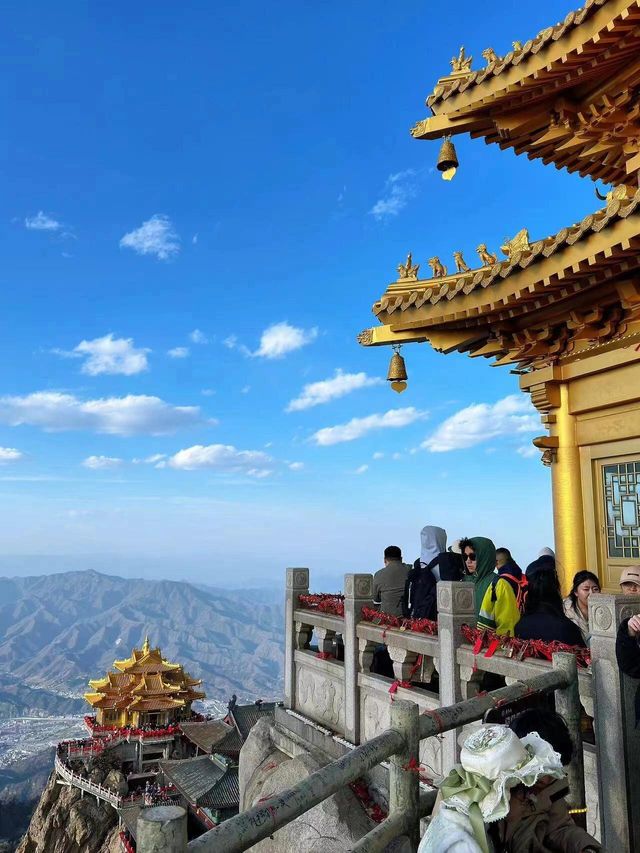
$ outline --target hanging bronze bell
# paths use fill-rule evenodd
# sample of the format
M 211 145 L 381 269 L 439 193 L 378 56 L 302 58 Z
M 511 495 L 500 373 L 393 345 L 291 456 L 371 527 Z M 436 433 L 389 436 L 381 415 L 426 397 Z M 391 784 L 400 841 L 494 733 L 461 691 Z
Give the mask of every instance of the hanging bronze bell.
M 454 145 L 451 141 L 450 137 L 446 137 L 442 144 L 439 154 L 437 164 L 437 169 L 442 172 L 443 179 L 447 180 L 451 180 L 455 174 L 459 165 L 456 150 Z
M 391 384 L 391 388 L 399 394 L 406 389 L 408 377 L 404 358 L 400 354 L 397 349 L 392 355 L 388 372 L 387 379 Z

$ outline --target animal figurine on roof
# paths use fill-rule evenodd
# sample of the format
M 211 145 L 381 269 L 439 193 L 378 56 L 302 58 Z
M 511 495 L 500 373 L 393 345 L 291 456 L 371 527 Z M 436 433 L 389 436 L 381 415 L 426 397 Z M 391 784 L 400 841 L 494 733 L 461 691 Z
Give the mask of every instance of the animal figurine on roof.
M 499 60 L 499 58 L 493 48 L 487 48 L 482 52 L 482 56 L 487 62 L 488 65 Z
M 456 267 L 456 272 L 466 272 L 470 269 L 466 262 L 465 262 L 461 251 L 455 251 L 453 254 L 454 260 Z
M 434 256 L 434 257 L 429 259 L 428 263 L 431 268 L 434 278 L 438 278 L 443 277 L 447 275 L 447 268 L 440 262 L 439 258 Z
M 488 251 L 486 244 L 480 244 L 476 250 L 480 258 L 481 262 L 483 266 L 493 266 L 497 261 L 497 257 L 493 254 Z
M 417 280 L 419 268 L 420 264 L 413 264 L 412 253 L 409 253 L 405 264 L 398 264 L 397 270 L 400 280 Z

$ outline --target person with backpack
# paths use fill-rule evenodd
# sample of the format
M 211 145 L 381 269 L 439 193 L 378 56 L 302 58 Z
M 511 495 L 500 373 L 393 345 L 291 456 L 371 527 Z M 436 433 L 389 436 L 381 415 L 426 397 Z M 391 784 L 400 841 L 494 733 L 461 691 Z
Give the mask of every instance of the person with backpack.
M 403 615 L 410 618 L 424 618 L 433 620 L 437 619 L 437 583 L 441 580 L 461 580 L 463 575 L 461 554 L 446 549 L 447 535 L 443 528 L 427 525 L 421 530 L 421 555 L 414 563 L 408 575 L 405 592 Z
M 520 608 L 518 600 L 522 601 L 522 572 L 512 559 L 508 549 L 501 548 L 499 558 L 498 551 L 493 550 L 493 569 L 487 575 L 486 570 L 491 549 L 483 544 L 486 542 L 493 546 L 489 541 L 477 536 L 472 542 L 481 542 L 481 549 L 475 548 L 476 553 L 480 550 L 488 552 L 483 554 L 482 567 L 485 572 L 482 585 L 483 591 L 477 618 L 477 628 L 493 630 L 498 635 L 513 636 L 516 625 L 520 618 Z M 478 594 L 479 585 L 476 589 Z M 469 550 L 466 546 L 465 552 Z

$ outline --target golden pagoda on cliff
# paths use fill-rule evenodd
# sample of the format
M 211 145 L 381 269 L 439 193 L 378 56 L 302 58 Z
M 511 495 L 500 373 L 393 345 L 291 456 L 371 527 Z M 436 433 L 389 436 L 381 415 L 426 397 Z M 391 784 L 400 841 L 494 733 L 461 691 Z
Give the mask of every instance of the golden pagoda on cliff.
M 201 681 L 193 678 L 185 672 L 182 665 L 165 661 L 159 648 L 151 648 L 146 637 L 142 649 L 134 648 L 130 657 L 124 660 L 115 660 L 114 665 L 115 671 L 109 671 L 104 678 L 92 680 L 88 683 L 94 692 L 86 693 L 84 697 L 96 711 L 96 725 L 139 728 L 145 726 L 162 727 L 191 717 L 191 705 L 194 700 L 205 698 L 205 693 L 193 689 L 201 685 Z
M 455 272 L 437 257 L 429 258 L 430 276 L 421 278 L 415 254 L 398 266 L 398 276 L 372 308 L 379 324 L 360 333 L 359 342 L 366 346 L 426 342 L 442 353 L 457 351 L 492 359 L 520 374 L 520 388 L 529 393 L 548 433 L 533 440 L 551 469 L 557 561 L 566 586 L 578 569 L 588 568 L 598 572 L 604 589 L 616 590 L 622 567 L 640 563 L 640 196 L 640 7 L 635 0 L 586 0 L 583 7 L 526 42 L 515 41 L 507 54 L 500 57 L 492 47 L 483 51 L 484 67 L 474 70 L 463 49 L 452 61 L 452 72 L 439 80 L 426 103 L 432 115 L 418 122 L 410 133 L 418 140 L 444 139 L 438 166 L 444 171 L 459 165 L 450 137 L 463 133 L 610 185 L 603 208 L 554 234 L 533 239 L 520 223 L 510 223 L 515 237 L 499 249 L 486 246 L 478 234 L 478 262 L 469 264 L 451 245 Z M 426 258 L 435 247 L 425 247 Z

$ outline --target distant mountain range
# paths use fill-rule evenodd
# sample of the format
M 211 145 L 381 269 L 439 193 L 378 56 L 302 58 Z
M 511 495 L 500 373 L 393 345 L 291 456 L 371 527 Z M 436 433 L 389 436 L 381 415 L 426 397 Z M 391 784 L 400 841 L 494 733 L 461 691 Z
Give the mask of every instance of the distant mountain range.
M 79 571 L 32 577 L 0 578 L 0 712 L 6 714 L 6 703 L 18 694 L 23 706 L 60 714 L 61 709 L 51 696 L 75 697 L 87 687 L 87 680 L 102 675 L 117 658 L 125 658 L 148 634 L 151 644 L 160 646 L 166 658 L 182 663 L 192 675 L 202 678 L 209 698 L 226 700 L 234 693 L 246 699 L 279 697 L 282 687 L 283 605 L 279 590 L 221 590 L 184 582 L 125 579 L 92 571 Z

